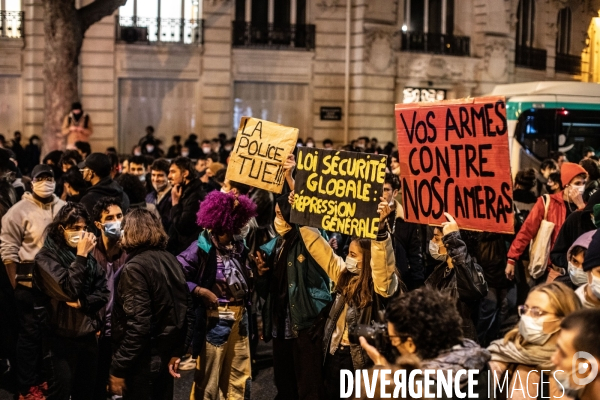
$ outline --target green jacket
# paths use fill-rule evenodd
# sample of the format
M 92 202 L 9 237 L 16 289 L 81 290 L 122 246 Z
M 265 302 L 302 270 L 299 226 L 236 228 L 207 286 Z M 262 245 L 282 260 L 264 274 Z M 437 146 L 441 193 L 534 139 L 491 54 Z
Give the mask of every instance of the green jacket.
M 266 341 L 272 339 L 273 321 L 273 314 L 270 289 L 273 271 L 276 266 L 278 257 L 286 257 L 289 304 L 289 312 L 292 330 L 295 336 L 300 331 L 311 327 L 315 319 L 323 308 L 332 300 L 330 288 L 330 280 L 325 272 L 314 259 L 308 250 L 300 234 L 298 234 L 297 238 L 287 254 L 278 254 L 283 242 L 283 237 L 279 235 L 261 247 L 267 256 L 267 264 L 270 268 L 268 272 L 256 280 L 256 289 L 259 295 L 267 301 L 263 309 L 263 335 Z M 278 336 L 282 338 L 283 332 L 277 332 Z M 295 226 L 291 229 L 300 229 Z

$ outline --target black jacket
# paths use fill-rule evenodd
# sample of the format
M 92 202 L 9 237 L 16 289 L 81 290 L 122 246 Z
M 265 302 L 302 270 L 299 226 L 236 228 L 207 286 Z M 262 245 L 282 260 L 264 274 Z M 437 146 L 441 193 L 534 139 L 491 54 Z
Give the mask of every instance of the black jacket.
M 443 242 L 453 263 L 453 269 L 449 268 L 446 261 L 438 262 L 439 264 L 426 281 L 426 285 L 446 293 L 456 299 L 457 309 L 462 319 L 462 328 L 464 337 L 469 339 L 476 340 L 477 336 L 475 325 L 481 299 L 487 295 L 487 285 L 484 281 L 482 269 L 469 254 L 466 245 L 459 232 L 451 232 L 443 237 Z M 453 285 L 453 273 L 456 278 L 456 286 Z
M 141 363 L 151 362 L 153 367 L 164 368 L 171 357 L 182 356 L 190 343 L 194 318 L 191 295 L 188 290 L 181 266 L 174 256 L 163 250 L 153 249 L 143 249 L 133 252 L 129 255 L 120 275 L 112 313 L 112 335 L 115 349 L 110 370 L 111 375 L 122 378 L 136 371 Z
M 86 192 L 79 202 L 84 205 L 91 216 L 95 204 L 101 199 L 105 197 L 115 197 L 121 200 L 121 208 L 124 214 L 129 208 L 130 202 L 128 197 L 119 184 L 112 180 L 110 176 L 100 180 L 97 184 L 88 188 Z
M 394 212 L 388 216 L 386 227 L 393 239 L 393 244 L 397 269 L 408 290 L 413 290 L 423 285 L 425 278 L 421 248 L 421 235 L 419 225 L 407 222 Z
M 475 257 L 475 261 L 482 267 L 484 276 L 489 287 L 500 289 L 510 287 L 512 283 L 506 278 L 505 271 L 507 263 L 507 240 L 509 244 L 513 240 L 509 235 L 505 235 L 497 233 L 469 231 L 464 230 L 461 234 L 471 254 Z
M 90 271 L 87 265 L 87 258 L 79 256 L 69 265 L 63 265 L 56 254 L 44 246 L 35 256 L 33 274 L 33 286 L 41 292 L 40 299 L 42 304 L 46 310 L 50 329 L 57 335 L 67 337 L 80 337 L 97 331 L 100 327 L 100 321 L 99 312 L 108 301 L 110 295 L 104 271 L 97 263 L 94 270 Z M 81 302 L 81 308 L 74 308 L 69 306 L 65 303 L 77 301 Z
M 171 225 L 168 232 L 169 238 L 167 249 L 171 254 L 177 255 L 186 249 L 193 241 L 197 240 L 202 229 L 197 224 L 197 214 L 200 208 L 200 202 L 205 198 L 205 193 L 202 187 L 202 183 L 197 179 L 195 179 L 183 187 L 182 195 L 178 204 L 172 207 L 170 213 L 171 221 Z
M 596 229 L 591 217 L 591 211 L 586 209 L 571 213 L 566 219 L 559 232 L 556 240 L 550 254 L 551 262 L 556 266 L 566 269 L 568 268 L 567 252 L 573 243 L 584 233 Z
M 156 207 L 161 218 L 161 221 L 165 232 L 169 232 L 170 227 L 171 223 L 171 211 L 172 205 L 171 190 L 168 191 L 163 197 L 159 203 L 157 203 L 157 192 L 153 189 L 145 198 L 146 203 L 154 204 Z

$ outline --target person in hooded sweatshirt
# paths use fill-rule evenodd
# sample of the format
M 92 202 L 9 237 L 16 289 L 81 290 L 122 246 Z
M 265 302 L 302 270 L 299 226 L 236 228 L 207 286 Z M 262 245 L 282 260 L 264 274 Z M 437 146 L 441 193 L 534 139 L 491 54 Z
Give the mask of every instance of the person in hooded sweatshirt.
M 585 261 L 586 254 L 591 242 L 592 238 L 596 232 L 596 228 L 583 234 L 572 244 L 567 253 L 568 267 L 568 273 L 557 278 L 556 280 L 565 284 L 575 290 L 581 286 L 586 284 L 588 281 L 587 273 L 583 269 L 583 265 Z
M 92 215 L 94 207 L 99 200 L 104 197 L 113 197 L 118 198 L 121 202 L 121 208 L 125 213 L 129 209 L 130 203 L 128 196 L 119 185 L 110 177 L 111 165 L 109 157 L 102 153 L 92 153 L 84 160 L 78 166 L 82 173 L 84 179 L 92 185 L 81 198 L 80 203 L 84 205 L 89 214 Z
M 17 344 L 17 376 L 19 391 L 25 396 L 30 394 L 35 395 L 40 393 L 41 380 L 38 371 L 40 366 L 38 361 L 41 354 L 41 331 L 39 318 L 34 310 L 35 297 L 32 288 L 32 275 L 34 258 L 43 245 L 43 232 L 66 203 L 54 195 L 55 185 L 53 169 L 47 165 L 38 165 L 32 170 L 33 186 L 33 192 L 25 192 L 21 200 L 8 210 L 2 219 L 2 226 L 0 234 L 0 253 L 13 288 L 19 322 L 21 327 Z
M 591 308 L 600 309 L 600 234 L 596 231 L 592 237 L 582 267 L 583 271 L 587 274 L 587 282 L 579 287 L 575 292 L 579 298 L 584 308 Z

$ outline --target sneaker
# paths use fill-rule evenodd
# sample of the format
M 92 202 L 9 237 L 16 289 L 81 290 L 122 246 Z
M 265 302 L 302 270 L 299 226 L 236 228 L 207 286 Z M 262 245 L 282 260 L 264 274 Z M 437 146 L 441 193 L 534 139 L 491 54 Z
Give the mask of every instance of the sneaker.
M 19 399 L 20 400 L 45 400 L 46 398 L 44 395 L 37 386 L 32 386 L 34 387 L 30 387 L 29 391 L 25 394 L 20 394 Z
M 187 358 L 180 362 L 179 366 L 179 370 L 185 371 L 188 370 L 192 370 L 196 369 L 197 364 L 196 359 L 190 356 L 191 357 Z

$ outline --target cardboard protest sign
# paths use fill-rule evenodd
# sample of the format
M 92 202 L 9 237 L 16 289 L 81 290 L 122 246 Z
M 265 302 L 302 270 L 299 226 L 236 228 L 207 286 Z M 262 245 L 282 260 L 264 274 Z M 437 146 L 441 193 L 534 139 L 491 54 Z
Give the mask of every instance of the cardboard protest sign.
M 383 190 L 386 168 L 386 157 L 372 154 L 301 147 L 298 152 L 296 169 L 295 200 L 291 214 L 291 223 L 315 227 L 352 236 L 375 239 L 377 235 L 379 220 L 377 209 Z
M 296 145 L 299 129 L 284 126 L 276 123 L 249 117 L 242 117 L 235 144 L 231 154 L 226 174 L 226 179 L 277 193 L 281 193 L 284 182 L 284 174 L 283 165 L 288 155 L 291 154 Z
M 397 104 L 395 110 L 402 189 L 405 218 L 408 222 L 437 225 L 447 220 L 442 213 L 447 212 L 454 216 L 460 228 L 491 232 L 514 233 L 514 217 L 512 203 L 512 184 L 509 157 L 509 144 L 505 104 L 504 97 L 484 97 L 432 103 Z

